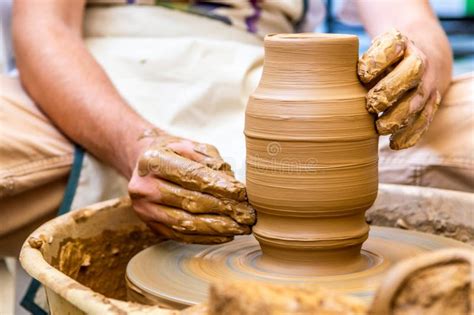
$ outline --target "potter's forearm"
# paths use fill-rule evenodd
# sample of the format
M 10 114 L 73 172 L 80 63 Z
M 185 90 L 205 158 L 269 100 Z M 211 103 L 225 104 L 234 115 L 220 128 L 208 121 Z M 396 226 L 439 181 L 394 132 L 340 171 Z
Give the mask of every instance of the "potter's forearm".
M 445 92 L 451 80 L 452 70 L 452 52 L 447 37 L 429 3 L 427 0 L 415 0 L 411 1 L 399 0 L 386 0 L 382 1 L 362 0 L 358 0 L 358 8 L 363 24 L 369 35 L 373 37 L 381 34 L 393 28 L 396 28 L 414 42 L 416 46 L 424 52 L 428 59 L 429 65 L 436 68 L 437 79 L 436 82 L 437 88 L 441 93 Z
M 144 128 L 149 128 L 150 124 L 133 111 L 120 96 L 106 75 L 84 46 L 80 33 L 82 21 L 83 2 L 67 2 L 57 5 L 61 1 L 35 2 L 19 0 L 15 2 L 13 23 L 14 41 L 18 66 L 23 84 L 37 104 L 66 135 L 98 157 L 113 166 L 126 176 L 130 176 L 139 150 L 137 139 Z M 42 8 L 35 8 L 39 4 Z

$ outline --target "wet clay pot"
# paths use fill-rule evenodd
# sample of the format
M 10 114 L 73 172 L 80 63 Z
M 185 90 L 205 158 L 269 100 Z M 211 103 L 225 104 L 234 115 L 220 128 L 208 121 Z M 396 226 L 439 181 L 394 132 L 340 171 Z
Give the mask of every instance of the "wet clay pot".
M 358 38 L 352 35 L 316 34 L 280 34 L 267 36 L 264 41 L 265 55 L 263 74 L 257 89 L 250 97 L 246 112 L 245 130 L 247 151 L 246 174 L 248 197 L 258 214 L 257 224 L 253 231 L 263 251 L 259 263 L 297 273 L 330 275 L 362 271 L 370 264 L 370 260 L 361 249 L 362 243 L 367 239 L 369 228 L 363 215 L 376 199 L 378 184 L 377 156 L 378 138 L 374 126 L 374 118 L 365 109 L 365 90 L 358 80 L 356 73 L 358 54 Z

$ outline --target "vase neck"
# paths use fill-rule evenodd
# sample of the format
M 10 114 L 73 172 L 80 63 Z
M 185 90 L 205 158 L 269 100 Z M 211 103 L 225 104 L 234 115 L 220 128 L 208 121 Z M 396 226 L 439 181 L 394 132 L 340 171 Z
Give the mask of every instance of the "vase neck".
M 325 91 L 330 90 L 343 92 L 352 89 L 360 91 L 361 86 L 356 74 L 358 55 L 358 37 L 351 35 L 319 34 L 286 34 L 270 35 L 266 37 L 264 42 L 265 52 L 264 70 L 262 76 L 259 89 L 300 90 Z

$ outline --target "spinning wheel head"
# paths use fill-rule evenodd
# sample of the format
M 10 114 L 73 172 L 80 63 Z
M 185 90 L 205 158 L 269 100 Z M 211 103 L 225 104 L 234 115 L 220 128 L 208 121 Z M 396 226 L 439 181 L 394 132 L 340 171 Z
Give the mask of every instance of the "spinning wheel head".
M 308 285 L 320 286 L 369 300 L 380 283 L 388 269 L 401 260 L 416 256 L 422 253 L 444 248 L 457 247 L 472 248 L 468 245 L 450 239 L 423 233 L 390 228 L 372 227 L 369 238 L 364 244 L 362 251 L 363 262 L 350 272 L 336 275 L 325 275 L 320 273 L 321 269 L 307 266 L 289 268 L 268 263 L 264 260 L 257 241 L 251 236 L 238 237 L 233 242 L 217 246 L 189 245 L 169 241 L 161 243 L 146 249 L 135 256 L 129 263 L 126 274 L 128 283 L 129 298 L 134 301 L 156 304 L 179 309 L 206 301 L 210 283 L 226 280 L 251 280 L 269 283 L 290 284 L 304 283 Z

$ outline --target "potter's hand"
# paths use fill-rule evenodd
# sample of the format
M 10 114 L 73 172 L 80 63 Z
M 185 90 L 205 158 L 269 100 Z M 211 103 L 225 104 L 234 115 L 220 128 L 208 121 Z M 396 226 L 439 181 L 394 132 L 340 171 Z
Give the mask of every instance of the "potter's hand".
M 414 146 L 428 128 L 440 103 L 440 95 L 435 85 L 436 73 L 430 69 L 430 65 L 425 56 L 412 42 L 395 29 L 374 39 L 368 51 L 363 54 L 359 61 L 358 68 L 358 74 L 361 81 L 371 87 L 367 95 L 367 110 L 371 113 L 382 114 L 376 122 L 377 132 L 382 135 L 392 134 L 390 140 L 390 148 L 397 150 Z
M 175 240 L 191 243 L 212 244 L 222 243 L 232 240 L 234 235 L 249 234 L 251 230 L 250 226 L 255 223 L 255 212 L 247 202 L 245 186 L 234 178 L 230 165 L 223 161 L 215 147 L 168 135 L 159 135 L 157 131 L 152 130 L 147 132 L 141 141 L 152 141 L 140 156 L 129 185 L 129 192 L 136 212 L 152 229 L 160 234 Z

